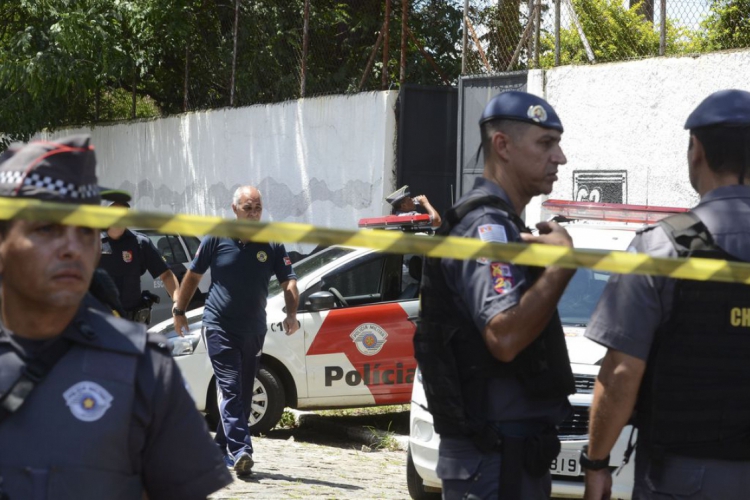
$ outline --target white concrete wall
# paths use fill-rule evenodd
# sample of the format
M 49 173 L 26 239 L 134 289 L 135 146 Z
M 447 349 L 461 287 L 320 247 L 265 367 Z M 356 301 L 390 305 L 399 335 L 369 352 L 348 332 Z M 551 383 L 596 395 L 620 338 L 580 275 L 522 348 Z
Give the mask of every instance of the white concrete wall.
M 645 205 L 692 206 L 699 200 L 688 182 L 686 156 L 689 134 L 683 127 L 687 117 L 704 98 L 714 91 L 731 88 L 750 90 L 750 51 L 718 53 L 698 57 L 658 58 L 630 62 L 585 66 L 571 66 L 552 69 L 545 73 L 544 95 L 556 109 L 565 127 L 562 145 L 569 162 L 560 168 L 559 179 L 550 198 L 573 199 L 573 170 L 627 170 L 627 203 Z M 539 78 L 536 72 L 531 72 L 529 88 Z
M 395 164 L 395 105 L 397 92 L 377 92 L 290 101 L 285 103 L 190 113 L 167 118 L 96 127 L 91 130 L 63 130 L 46 136 L 57 137 L 76 132 L 90 132 L 97 152 L 99 178 L 103 185 L 127 190 L 134 194 L 135 209 L 233 217 L 230 206 L 233 192 L 239 185 L 252 184 L 260 188 L 264 198 L 264 220 L 311 223 L 322 226 L 355 229 L 359 218 L 382 215 L 387 209 L 383 198 L 393 189 Z

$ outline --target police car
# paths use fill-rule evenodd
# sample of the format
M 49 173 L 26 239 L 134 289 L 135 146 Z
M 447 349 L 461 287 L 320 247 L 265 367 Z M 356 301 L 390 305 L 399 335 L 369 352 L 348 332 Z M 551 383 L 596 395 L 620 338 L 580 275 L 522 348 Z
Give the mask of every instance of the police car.
M 285 335 L 281 324 L 285 318 L 283 293 L 277 281 L 271 281 L 267 305 L 267 331 L 259 373 L 255 381 L 250 428 L 253 433 L 267 432 L 277 424 L 285 407 L 304 409 L 371 406 L 409 403 L 416 369 L 412 343 L 418 309 L 418 295 L 422 264 L 421 256 L 380 253 L 367 249 L 344 246 L 332 246 L 317 252 L 294 264 L 300 296 L 298 318 L 301 330 L 290 336 Z M 151 328 L 170 337 L 173 353 L 199 409 L 216 419 L 218 415 L 214 375 L 201 334 L 202 308 L 186 313 L 191 332 L 183 338 L 175 337 L 171 319 Z M 394 217 L 387 217 L 361 222 L 364 227 L 393 227 Z M 419 226 L 427 216 L 414 216 L 417 220 L 409 222 Z
M 585 329 L 609 277 L 609 273 L 581 268 L 574 275 L 559 303 L 558 308 L 563 325 L 572 369 L 575 376 L 577 393 L 569 397 L 574 412 L 558 429 L 562 449 L 551 465 L 552 481 L 552 496 L 558 498 L 582 498 L 584 488 L 583 473 L 578 462 L 582 448 L 588 441 L 588 413 L 593 397 L 594 381 L 607 349 L 583 337 Z M 637 229 L 671 214 L 687 211 L 683 208 L 649 207 L 629 205 L 583 203 L 548 199 L 542 204 L 543 215 L 554 217 L 564 225 L 571 236 L 576 248 L 624 251 L 634 236 Z M 410 442 L 407 457 L 407 484 L 411 497 L 416 500 L 438 498 L 441 484 L 435 472 L 438 455 L 439 436 L 434 432 L 432 417 L 428 410 L 420 373 L 417 372 L 412 395 L 410 417 Z M 612 499 L 630 499 L 633 485 L 633 457 L 628 464 L 613 478 Z M 628 425 L 621 434 L 610 455 L 610 468 L 620 467 L 632 428 Z
M 162 233 L 154 229 L 140 229 L 136 231 L 148 236 L 164 260 L 179 280 L 181 281 L 187 270 L 187 267 L 194 257 L 201 241 L 198 237 Z M 152 277 L 147 271 L 141 278 L 141 290 L 155 293 L 161 300 L 152 306 L 151 319 L 151 324 L 155 324 L 171 318 L 172 302 L 165 288 L 163 281 L 158 277 Z M 189 305 L 188 310 L 200 307 L 204 304 L 207 291 L 210 284 L 210 270 L 202 278 L 198 288 Z

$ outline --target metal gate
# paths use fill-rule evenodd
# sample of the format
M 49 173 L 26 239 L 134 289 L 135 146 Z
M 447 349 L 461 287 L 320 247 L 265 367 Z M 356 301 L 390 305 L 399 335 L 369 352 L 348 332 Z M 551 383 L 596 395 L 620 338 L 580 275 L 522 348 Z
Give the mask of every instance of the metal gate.
M 411 85 L 404 85 L 399 92 L 398 117 L 397 171 L 396 177 L 398 186 L 409 185 L 412 196 L 424 194 L 441 215 L 452 205 L 455 190 L 456 175 L 458 90 L 451 87 L 434 87 Z
M 479 120 L 486 105 L 491 98 L 502 91 L 513 90 L 520 90 L 525 91 L 527 86 L 527 71 L 490 76 L 461 77 L 459 81 L 458 98 L 458 152 L 455 182 L 457 186 L 456 192 L 458 198 L 473 187 L 473 179 L 482 175 L 483 171 L 483 159 L 481 155 L 477 156 L 480 143 Z

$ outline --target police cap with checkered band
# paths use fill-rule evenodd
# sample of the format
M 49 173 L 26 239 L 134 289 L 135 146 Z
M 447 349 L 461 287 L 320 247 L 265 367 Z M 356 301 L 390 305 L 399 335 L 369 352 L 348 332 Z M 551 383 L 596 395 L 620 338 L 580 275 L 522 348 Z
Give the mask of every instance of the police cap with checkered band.
M 98 185 L 95 169 L 96 161 L 94 150 L 88 135 L 76 135 L 55 140 L 45 141 L 34 141 L 16 148 L 10 148 L 0 155 L 0 196 L 5 197 L 33 198 L 47 201 L 82 204 L 99 204 L 102 199 L 114 200 L 113 195 L 119 200 L 124 199 L 121 191 L 109 190 Z
M 496 120 L 510 120 L 529 123 L 542 127 L 563 132 L 563 126 L 556 112 L 548 102 L 537 96 L 523 91 L 505 91 L 492 98 L 486 106 L 480 118 L 480 126 L 488 122 Z

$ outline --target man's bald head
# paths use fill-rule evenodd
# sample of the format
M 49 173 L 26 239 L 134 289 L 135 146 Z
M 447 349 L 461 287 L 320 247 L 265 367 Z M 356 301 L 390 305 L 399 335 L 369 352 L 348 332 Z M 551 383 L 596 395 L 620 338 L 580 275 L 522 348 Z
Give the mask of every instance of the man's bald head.
M 233 211 L 238 219 L 242 219 L 255 221 L 259 221 L 262 215 L 263 206 L 262 203 L 262 195 L 256 187 L 249 185 L 238 187 L 234 194 L 232 206 Z

